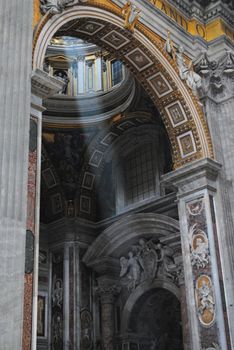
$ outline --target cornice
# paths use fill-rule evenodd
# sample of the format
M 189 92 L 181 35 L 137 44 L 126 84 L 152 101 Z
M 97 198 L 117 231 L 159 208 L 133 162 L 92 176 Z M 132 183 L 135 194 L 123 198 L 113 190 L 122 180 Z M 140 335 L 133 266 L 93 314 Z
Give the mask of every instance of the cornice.
M 64 84 L 63 82 L 55 78 L 50 76 L 45 72 L 39 69 L 36 69 L 36 70 L 32 72 L 31 79 L 31 86 L 32 94 L 33 94 L 43 99 L 47 98 L 54 95 L 62 89 Z

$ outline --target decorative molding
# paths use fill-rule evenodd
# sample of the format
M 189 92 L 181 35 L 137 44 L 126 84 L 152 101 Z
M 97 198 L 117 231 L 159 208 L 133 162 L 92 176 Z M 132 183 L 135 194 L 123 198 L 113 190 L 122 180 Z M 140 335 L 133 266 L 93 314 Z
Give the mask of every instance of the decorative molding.
M 202 91 L 204 96 L 210 96 L 214 98 L 218 97 L 221 98 L 225 97 L 234 96 L 234 88 L 233 84 L 234 70 L 234 52 L 230 51 L 226 51 L 222 56 L 215 60 L 210 57 L 207 52 L 203 52 L 198 58 L 195 62 L 195 68 L 198 73 L 202 76 Z
M 64 83 L 64 82 L 60 80 L 50 76 L 45 72 L 37 68 L 36 70 L 32 72 L 31 80 L 31 84 L 32 94 L 33 94 L 43 99 L 47 98 L 54 95 L 55 94 L 63 89 Z

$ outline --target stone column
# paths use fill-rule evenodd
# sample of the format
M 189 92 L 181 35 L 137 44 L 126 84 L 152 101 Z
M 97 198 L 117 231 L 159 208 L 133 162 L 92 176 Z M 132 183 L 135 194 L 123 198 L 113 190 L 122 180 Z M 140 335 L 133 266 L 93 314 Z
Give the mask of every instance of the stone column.
M 0 312 L 2 316 L 0 320 L 0 349 L 10 349 L 19 350 L 22 346 L 24 281 L 25 259 L 26 219 L 27 207 L 27 188 L 28 166 L 29 133 L 31 86 L 30 79 L 31 69 L 32 39 L 33 2 L 29 0 L 11 0 L 7 1 L 0 1 L 0 64 L 1 68 L 0 91 L 0 179 L 0 249 L 1 253 L 0 266 L 0 278 L 1 282 L 0 295 Z
M 114 338 L 113 340 L 114 334 L 114 305 L 115 297 L 119 294 L 120 290 L 120 287 L 114 284 L 110 284 L 109 281 L 106 283 L 101 282 L 99 287 L 97 291 L 98 296 L 99 294 L 101 305 L 101 322 L 102 340 L 102 344 L 103 350 L 114 350 Z
M 23 341 L 23 350 L 36 350 L 37 328 L 37 309 L 38 287 L 38 266 L 39 252 L 40 198 L 41 157 L 42 114 L 44 109 L 42 106 L 42 100 L 54 94 L 62 88 L 62 84 L 55 79 L 50 77 L 43 71 L 37 70 L 32 73 L 31 86 L 32 93 L 31 96 L 31 107 L 30 130 L 28 178 L 28 188 L 27 233 L 27 240 L 31 241 L 32 245 L 27 242 L 26 247 L 25 283 L 24 286 L 24 318 Z
M 178 190 L 178 203 L 184 270 L 185 284 L 189 323 L 191 348 L 193 350 L 209 349 L 214 343 L 220 349 L 227 350 L 227 335 L 224 322 L 223 305 L 224 301 L 221 295 L 220 280 L 222 280 L 222 275 L 218 265 L 219 247 L 214 229 L 214 212 L 211 206 L 218 204 L 217 189 L 217 177 L 221 166 L 216 162 L 209 159 L 205 159 L 195 162 L 164 176 L 163 181 L 175 186 Z
M 69 244 L 65 242 L 64 246 L 64 250 L 63 271 L 64 284 L 63 297 L 63 350 L 69 350 L 70 337 L 69 336 L 69 316 L 70 312 L 69 297 L 69 289 L 70 291 L 69 284 Z
M 78 64 L 78 94 L 83 94 L 85 91 L 85 83 L 84 79 L 85 75 L 85 65 L 84 58 L 83 56 L 79 56 L 78 58 L 77 56 Z
M 80 253 L 79 244 L 78 242 L 74 242 L 74 268 L 73 272 L 74 276 L 73 275 L 74 281 L 74 347 L 75 349 L 79 349 L 80 345 L 80 334 L 81 330 L 80 321 Z
M 220 200 L 220 204 L 217 210 L 219 214 L 219 226 L 220 230 L 217 233 L 219 241 L 220 251 L 220 261 L 222 268 L 224 287 L 224 291 L 227 303 L 226 317 L 229 324 L 230 339 L 232 347 L 234 347 L 234 285 L 234 237 L 233 235 L 234 227 L 234 140 L 233 136 L 234 132 L 233 112 L 234 108 L 234 86 L 233 82 L 234 74 L 234 52 L 222 50 L 224 52 L 219 52 L 219 56 L 215 57 L 209 55 L 205 52 L 200 56 L 196 63 L 196 70 L 202 77 L 202 99 L 212 138 L 216 160 L 222 164 L 218 183 Z
M 95 72 L 97 77 L 95 89 L 97 91 L 102 91 L 102 60 L 101 53 L 97 53 L 99 54 L 96 54 L 96 58 L 95 63 L 96 72 Z

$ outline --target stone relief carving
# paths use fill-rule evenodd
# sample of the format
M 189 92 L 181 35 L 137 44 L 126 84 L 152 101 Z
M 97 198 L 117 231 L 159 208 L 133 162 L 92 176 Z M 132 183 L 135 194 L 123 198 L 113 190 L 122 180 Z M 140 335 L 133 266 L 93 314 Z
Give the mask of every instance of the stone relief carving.
M 206 326 L 210 326 L 213 323 L 215 315 L 215 304 L 213 290 L 212 283 L 210 277 L 206 275 L 203 275 L 198 278 L 196 285 L 196 293 L 197 307 L 199 319 L 202 324 Z
M 160 276 L 172 279 L 175 282 L 178 278 L 178 271 L 180 270 L 176 264 L 173 257 L 174 253 L 172 249 L 168 246 L 162 244 L 159 240 L 155 243 L 152 239 L 146 242 L 144 239 L 140 239 L 137 245 L 132 246 L 127 258 L 125 257 L 121 257 L 120 260 L 121 271 L 120 272 L 121 281 L 123 285 L 127 286 L 128 290 L 130 291 L 136 288 L 136 286 L 143 282 L 147 280 L 152 280 Z
M 202 229 L 197 228 L 197 224 L 195 224 L 190 227 L 189 231 L 190 239 L 191 261 L 192 265 L 196 267 L 197 269 L 202 268 L 206 268 L 209 263 L 209 246 L 207 236 L 204 231 L 200 230 Z
M 216 59 L 212 59 L 208 56 L 207 52 L 202 52 L 199 56 L 195 63 L 195 70 L 203 77 L 202 82 L 202 87 L 203 93 L 210 93 L 214 96 L 227 92 L 228 94 L 233 93 L 233 83 L 232 79 L 234 75 L 234 53 L 227 50 L 224 55 Z
M 60 13 L 70 6 L 71 6 L 75 3 L 73 2 L 77 3 L 77 1 L 71 0 L 40 0 L 40 9 L 42 14 L 46 14 L 49 10 L 51 14 L 56 14 Z
M 164 48 L 167 53 L 176 61 L 179 71 L 180 78 L 185 81 L 188 87 L 192 90 L 194 94 L 197 94 L 200 89 L 201 89 L 202 83 L 200 75 L 193 71 L 193 62 L 190 62 L 190 65 L 186 64 L 184 57 L 184 50 L 183 46 L 179 46 L 179 48 L 175 49 L 173 42 L 170 35 L 170 33 L 168 30 L 168 36 L 165 43 Z
M 122 10 L 122 14 L 123 14 L 125 19 L 124 28 L 125 28 L 133 32 L 134 30 L 134 28 L 139 17 L 141 10 L 131 3 L 131 1 L 127 1 L 127 3 L 123 6 Z

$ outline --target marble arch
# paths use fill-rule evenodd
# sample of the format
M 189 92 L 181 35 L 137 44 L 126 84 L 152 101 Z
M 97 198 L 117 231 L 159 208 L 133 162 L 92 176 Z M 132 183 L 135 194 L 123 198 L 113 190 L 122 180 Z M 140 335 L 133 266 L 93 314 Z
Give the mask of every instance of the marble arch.
M 180 167 L 195 160 L 208 157 L 213 159 L 213 152 L 209 130 L 200 105 L 197 99 L 179 77 L 177 68 L 174 63 L 164 51 L 162 47 L 150 30 L 142 25 L 138 24 L 133 34 L 123 28 L 124 20 L 121 14 L 121 8 L 107 2 L 108 5 L 88 3 L 84 5 L 75 5 L 62 13 L 52 16 L 49 12 L 42 18 L 35 32 L 34 38 L 33 69 L 43 69 L 43 62 L 48 44 L 55 33 L 64 28 L 80 37 L 93 42 L 109 51 L 111 56 L 123 60 L 151 97 L 160 113 L 168 133 L 172 148 L 172 156 L 175 169 Z M 117 35 L 122 41 L 121 45 L 114 48 L 108 35 L 111 33 Z M 91 23 L 96 27 L 95 32 L 89 32 L 87 25 Z M 163 90 L 159 89 L 158 81 L 163 82 Z M 136 61 L 140 57 L 141 63 Z
M 92 263 L 94 259 L 101 259 L 102 257 L 113 256 L 117 250 L 121 252 L 121 247 L 125 247 L 130 245 L 132 241 L 142 238 L 155 236 L 156 237 L 160 236 L 160 240 L 164 241 L 164 235 L 168 239 L 178 241 L 179 231 L 179 222 L 176 220 L 162 214 L 148 213 L 142 214 L 132 214 L 119 220 L 102 232 L 88 249 L 83 260 L 88 266 Z

